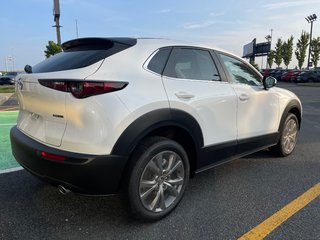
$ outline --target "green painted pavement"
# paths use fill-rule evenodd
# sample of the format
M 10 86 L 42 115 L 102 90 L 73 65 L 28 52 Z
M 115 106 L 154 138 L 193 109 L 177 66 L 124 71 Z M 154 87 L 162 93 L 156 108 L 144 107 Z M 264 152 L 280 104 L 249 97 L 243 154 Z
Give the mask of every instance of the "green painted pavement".
M 3 111 L 5 112 L 0 112 L 0 171 L 3 170 L 18 167 L 19 165 L 16 161 L 12 155 L 11 150 L 10 139 L 9 135 L 10 133 L 10 129 L 16 124 L 18 113 L 18 111 Z

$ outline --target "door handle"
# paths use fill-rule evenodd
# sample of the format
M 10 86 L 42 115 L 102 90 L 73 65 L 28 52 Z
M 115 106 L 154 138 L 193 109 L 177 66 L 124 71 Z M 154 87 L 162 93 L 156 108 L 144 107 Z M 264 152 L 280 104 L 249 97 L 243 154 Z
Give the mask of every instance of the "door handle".
M 180 99 L 182 99 L 187 100 L 192 98 L 196 96 L 190 93 L 181 91 L 182 92 L 178 92 L 174 94 Z
M 246 101 L 250 99 L 250 97 L 246 94 L 240 94 L 239 99 L 242 101 Z

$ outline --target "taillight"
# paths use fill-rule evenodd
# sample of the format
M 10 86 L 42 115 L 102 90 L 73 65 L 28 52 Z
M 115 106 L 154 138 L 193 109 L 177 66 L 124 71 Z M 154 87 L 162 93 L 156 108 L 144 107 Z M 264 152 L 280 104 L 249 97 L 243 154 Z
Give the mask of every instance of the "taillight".
M 126 82 L 114 82 L 110 81 L 106 82 L 82 81 L 70 80 L 45 80 L 41 79 L 40 78 L 39 83 L 44 86 L 50 88 L 60 91 L 66 92 L 70 92 L 74 97 L 79 98 L 86 98 L 91 96 L 96 95 L 112 92 L 120 90 L 126 87 L 129 84 Z
M 51 88 L 56 90 L 61 91 L 67 92 L 68 88 L 67 82 L 63 81 L 55 81 L 43 80 L 39 80 L 40 84 L 46 87 Z
M 66 157 L 62 156 L 49 153 L 43 151 L 39 153 L 41 154 L 40 155 L 45 158 L 51 160 L 59 161 L 63 161 L 66 160 Z

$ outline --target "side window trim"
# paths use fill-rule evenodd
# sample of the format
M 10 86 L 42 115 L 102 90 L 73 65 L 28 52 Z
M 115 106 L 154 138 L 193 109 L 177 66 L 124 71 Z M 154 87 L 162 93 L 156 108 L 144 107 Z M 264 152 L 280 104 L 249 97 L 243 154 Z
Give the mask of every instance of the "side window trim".
M 221 82 L 229 82 L 229 78 L 226 72 L 225 73 L 225 69 L 223 63 L 218 55 L 215 50 L 212 50 L 210 49 L 211 56 L 216 66 L 218 72 L 220 76 Z

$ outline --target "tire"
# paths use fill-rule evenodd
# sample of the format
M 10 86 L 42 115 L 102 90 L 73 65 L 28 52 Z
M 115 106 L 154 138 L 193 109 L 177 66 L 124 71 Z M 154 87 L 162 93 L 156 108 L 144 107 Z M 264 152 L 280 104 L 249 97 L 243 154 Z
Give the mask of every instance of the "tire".
M 297 118 L 294 114 L 290 113 L 289 113 L 286 118 L 282 127 L 280 131 L 280 139 L 278 143 L 274 146 L 269 149 L 278 156 L 285 157 L 289 155 L 293 152 L 296 145 L 297 140 L 297 136 L 299 129 L 299 122 Z
M 187 154 L 181 145 L 174 141 L 163 137 L 151 137 L 142 142 L 137 148 L 131 159 L 132 165 L 127 184 L 127 195 L 129 203 L 129 209 L 132 216 L 137 219 L 145 221 L 153 221 L 161 219 L 170 213 L 179 203 L 183 195 L 189 179 L 189 162 Z

